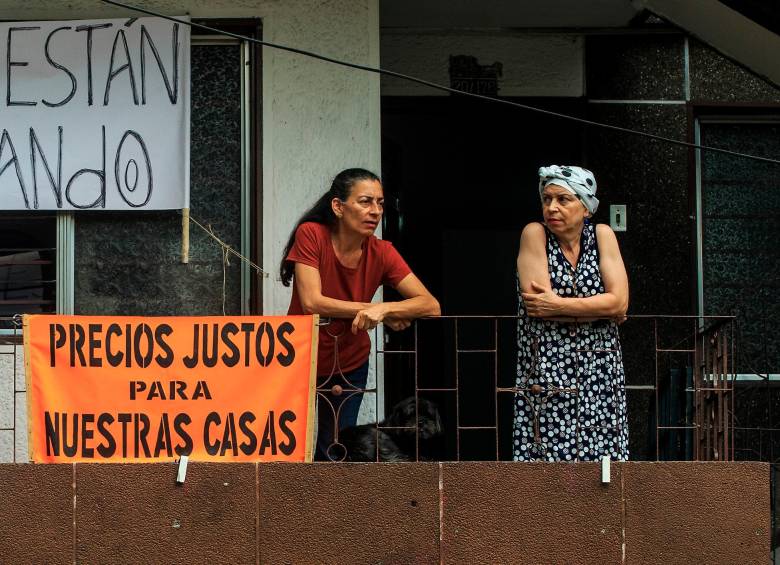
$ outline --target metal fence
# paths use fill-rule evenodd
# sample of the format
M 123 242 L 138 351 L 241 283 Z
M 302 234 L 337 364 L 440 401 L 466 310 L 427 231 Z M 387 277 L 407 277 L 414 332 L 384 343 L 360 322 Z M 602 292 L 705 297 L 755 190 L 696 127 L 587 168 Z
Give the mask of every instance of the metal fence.
M 404 332 L 385 332 L 386 339 L 377 345 L 371 361 L 380 378 L 380 385 L 357 387 L 346 379 L 335 361 L 330 375 L 317 381 L 318 412 L 329 412 L 334 431 L 328 457 L 335 460 L 512 460 L 513 433 L 516 404 L 522 400 L 533 404 L 533 443 L 540 444 L 539 419 L 547 416 L 546 403 L 558 395 L 577 398 L 587 391 L 576 375 L 569 387 L 554 388 L 535 378 L 545 371 L 532 365 L 517 368 L 517 319 L 512 316 L 446 316 L 419 320 Z M 775 463 L 775 425 L 774 384 L 768 380 L 736 381 L 736 320 L 730 317 L 659 316 L 630 316 L 619 328 L 622 350 L 617 352 L 626 369 L 622 392 L 627 399 L 631 460 L 763 460 Z M 0 382 L 14 393 L 7 398 L 0 433 L 19 435 L 20 405 L 25 394 L 21 358 L 21 326 L 19 317 L 0 319 Z M 347 405 L 372 402 L 379 421 L 344 431 L 335 425 Z M 600 350 L 576 348 L 569 353 L 574 357 L 597 354 Z M 385 443 L 397 451 L 382 453 Z M 353 452 L 356 444 L 362 453 Z
M 517 359 L 517 318 L 510 316 L 444 316 L 415 321 L 412 327 L 379 343 L 372 360 L 383 374 L 385 406 L 380 406 L 377 386 L 361 388 L 349 380 L 334 361 L 331 374 L 317 380 L 318 409 L 333 425 L 333 441 L 328 447 L 328 458 L 339 461 L 460 460 L 511 460 L 516 402 L 526 402 L 533 407 L 533 443 L 540 446 L 539 421 L 552 416 L 547 409 L 556 397 L 572 398 L 577 411 L 582 395 L 587 394 L 587 383 L 580 382 L 581 358 L 606 353 L 625 365 L 625 381 L 618 395 L 627 397 L 632 459 L 659 460 L 733 460 L 735 452 L 734 414 L 735 354 L 735 321 L 734 317 L 694 316 L 630 316 L 620 327 L 622 349 L 573 348 L 567 354 L 575 357 L 575 376 L 566 387 L 546 385 L 535 359 L 519 367 Z M 386 419 L 340 431 L 335 423 L 350 402 L 376 402 L 375 414 L 387 413 Z M 604 426 L 606 431 L 618 434 L 616 427 Z M 574 333 L 579 325 L 571 323 Z

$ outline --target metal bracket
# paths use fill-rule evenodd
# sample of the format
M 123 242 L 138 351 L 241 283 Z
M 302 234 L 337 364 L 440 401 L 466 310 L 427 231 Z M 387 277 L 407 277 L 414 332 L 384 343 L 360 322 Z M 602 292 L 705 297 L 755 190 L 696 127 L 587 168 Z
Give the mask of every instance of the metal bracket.
M 601 484 L 609 484 L 611 476 L 611 461 L 609 456 L 605 455 L 606 456 L 602 456 L 601 463 Z
M 176 482 L 178 484 L 182 484 L 185 482 L 187 469 L 188 460 L 188 456 L 182 455 L 179 461 Z

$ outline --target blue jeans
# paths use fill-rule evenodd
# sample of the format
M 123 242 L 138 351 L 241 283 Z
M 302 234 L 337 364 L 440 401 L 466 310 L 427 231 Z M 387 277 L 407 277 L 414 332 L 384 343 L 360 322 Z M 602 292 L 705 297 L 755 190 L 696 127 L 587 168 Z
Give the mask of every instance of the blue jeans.
M 367 382 L 369 364 L 367 360 L 363 365 L 351 371 L 343 373 L 344 379 L 337 373 L 332 376 L 328 382 L 328 387 L 339 384 L 343 389 L 342 395 L 334 396 L 331 391 L 317 393 L 318 427 L 315 456 L 314 461 L 329 461 L 328 448 L 334 441 L 334 413 L 339 413 L 339 430 L 356 425 L 359 410 L 362 399 L 363 393 L 354 393 L 344 381 L 345 379 L 353 387 L 359 389 L 365 389 Z M 343 450 L 335 446 L 331 451 L 331 455 L 335 460 L 339 460 L 343 454 Z M 318 387 L 322 384 L 328 377 L 318 377 Z

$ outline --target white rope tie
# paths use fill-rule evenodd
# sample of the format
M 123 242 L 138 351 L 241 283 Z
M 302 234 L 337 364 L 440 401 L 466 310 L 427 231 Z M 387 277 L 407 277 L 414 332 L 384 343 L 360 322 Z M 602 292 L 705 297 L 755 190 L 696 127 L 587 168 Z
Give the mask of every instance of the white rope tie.
M 222 256 L 222 267 L 223 271 L 222 284 L 222 314 L 226 315 L 227 273 L 227 269 L 230 265 L 229 257 L 231 253 L 254 269 L 257 275 L 266 277 L 269 275 L 261 267 L 234 249 L 217 236 L 211 225 L 205 226 L 190 215 L 189 220 L 200 228 L 220 245 Z
M 205 226 L 190 215 L 190 221 L 192 222 L 200 228 L 218 243 L 222 248 L 223 255 L 226 257 L 230 254 L 232 254 L 255 270 L 258 276 L 268 277 L 268 273 L 261 267 L 231 247 L 218 237 L 214 231 L 211 225 Z
M 227 267 L 230 266 L 229 261 L 229 255 L 227 251 L 224 246 L 221 248 L 223 261 L 222 262 L 223 270 L 222 293 L 222 308 L 223 316 L 226 316 L 226 287 L 227 271 Z

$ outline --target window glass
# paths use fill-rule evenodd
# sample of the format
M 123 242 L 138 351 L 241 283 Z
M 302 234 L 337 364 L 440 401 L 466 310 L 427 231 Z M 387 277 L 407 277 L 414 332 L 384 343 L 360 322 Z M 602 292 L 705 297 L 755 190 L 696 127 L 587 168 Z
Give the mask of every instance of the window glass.
M 12 212 L 0 214 L 0 328 L 6 329 L 12 327 L 10 318 L 17 314 L 30 313 L 48 313 L 56 311 L 56 217 L 52 214 L 47 215 L 31 213 Z
M 780 244 L 780 188 L 777 165 L 727 155 L 703 152 L 701 170 L 703 218 L 703 264 L 704 314 L 734 314 L 738 316 L 737 373 L 780 373 L 780 347 L 773 328 L 780 315 Z M 780 153 L 780 123 L 705 123 L 701 127 L 702 144 L 760 156 L 777 157 Z

